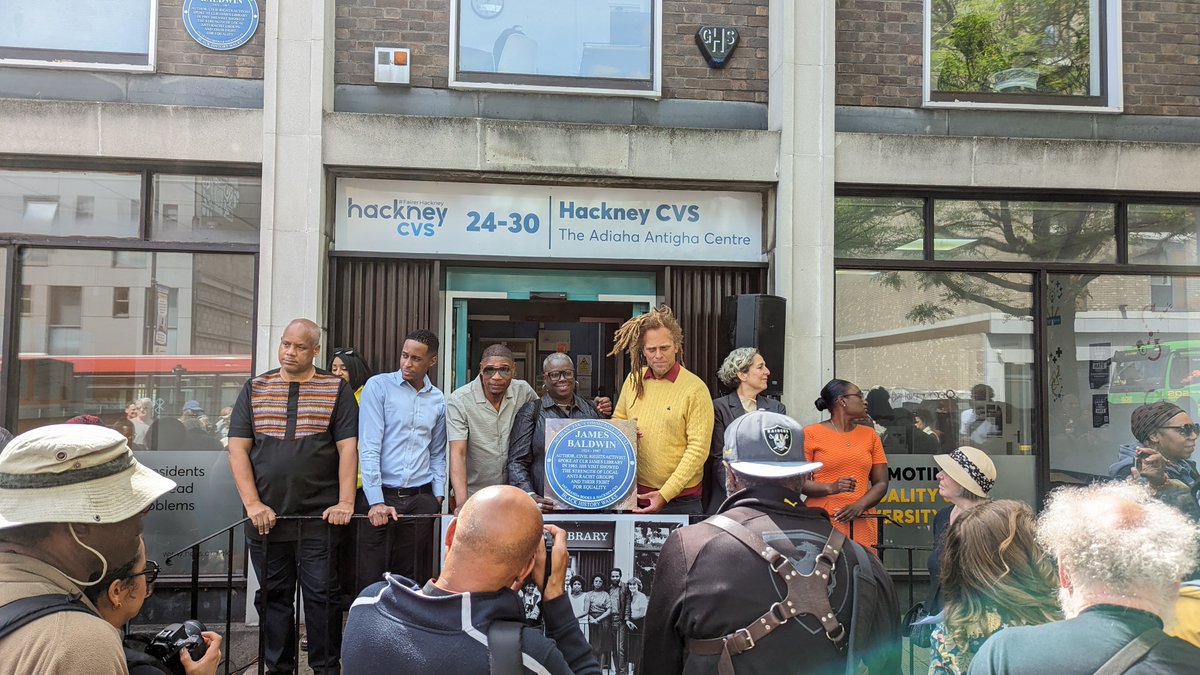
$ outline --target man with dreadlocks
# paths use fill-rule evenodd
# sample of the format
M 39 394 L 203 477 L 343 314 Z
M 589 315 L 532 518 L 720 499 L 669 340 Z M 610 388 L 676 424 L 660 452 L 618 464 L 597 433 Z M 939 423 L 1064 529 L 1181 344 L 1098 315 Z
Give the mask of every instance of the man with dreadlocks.
M 682 331 L 670 308 L 664 305 L 624 323 L 615 334 L 612 355 L 628 352 L 632 365 L 631 372 L 624 383 L 612 419 L 636 420 L 638 431 L 637 472 L 639 513 L 701 514 L 701 482 L 714 422 L 714 412 L 708 387 L 700 378 L 683 367 L 680 361 L 683 343 Z

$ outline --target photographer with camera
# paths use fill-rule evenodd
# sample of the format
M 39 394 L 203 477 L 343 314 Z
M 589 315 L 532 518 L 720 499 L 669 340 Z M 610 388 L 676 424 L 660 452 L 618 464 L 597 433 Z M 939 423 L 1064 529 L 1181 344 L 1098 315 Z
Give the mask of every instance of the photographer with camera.
M 367 587 L 353 604 L 344 633 L 342 657 L 344 671 L 358 675 L 414 671 L 429 675 L 548 672 L 557 675 L 599 675 L 600 669 L 581 631 L 564 588 L 569 559 L 565 530 L 544 523 L 537 503 L 517 487 L 497 485 L 480 489 L 465 502 L 448 536 L 444 567 L 440 577 L 421 586 L 401 576 L 388 574 L 384 581 Z M 524 626 L 525 612 L 517 592 L 530 576 L 541 591 L 545 633 Z
M 119 631 L 99 617 L 91 601 L 81 597 L 82 590 L 98 584 L 113 569 L 136 557 L 145 513 L 158 497 L 175 487 L 175 483 L 136 462 L 124 436 L 115 430 L 93 425 L 50 425 L 25 432 L 11 441 L 0 455 L 0 673 L 37 673 L 41 675 L 123 674 L 128 672 Z
M 216 675 L 221 659 L 222 637 L 214 632 L 204 630 L 199 622 L 190 620 L 182 624 L 172 624 L 155 636 L 128 636 L 125 641 L 125 653 L 130 675 L 159 675 L 166 672 L 175 675 Z M 153 591 L 153 585 L 159 572 L 158 564 L 147 559 L 144 541 L 141 541 L 135 559 L 113 571 L 100 583 L 85 589 L 84 594 L 95 606 L 104 620 L 120 631 L 139 613 L 145 600 Z

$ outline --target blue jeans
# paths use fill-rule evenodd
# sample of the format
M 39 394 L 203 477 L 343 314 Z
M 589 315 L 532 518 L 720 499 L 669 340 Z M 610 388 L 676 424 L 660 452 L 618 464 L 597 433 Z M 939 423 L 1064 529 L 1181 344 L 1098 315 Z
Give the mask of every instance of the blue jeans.
M 255 595 L 255 604 L 260 620 L 261 650 L 267 673 L 291 674 L 296 672 L 295 597 L 297 579 L 301 585 L 309 649 L 309 662 L 315 674 L 340 674 L 339 662 L 342 630 L 340 593 L 335 562 L 336 543 L 331 540 L 330 526 L 322 522 L 303 528 L 300 541 L 276 541 L 247 539 L 247 545 L 254 570 L 261 586 Z

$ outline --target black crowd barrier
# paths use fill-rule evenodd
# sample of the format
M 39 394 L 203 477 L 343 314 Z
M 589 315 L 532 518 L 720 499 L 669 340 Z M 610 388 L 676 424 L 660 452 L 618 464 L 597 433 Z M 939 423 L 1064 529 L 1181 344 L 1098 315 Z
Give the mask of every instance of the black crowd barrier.
M 326 563 L 323 580 L 328 591 L 315 607 L 334 619 L 326 623 L 325 643 L 335 650 L 331 657 L 337 659 L 344 616 L 352 601 L 363 588 L 379 580 L 361 578 L 363 547 L 355 545 L 360 532 L 377 529 L 369 524 L 365 515 L 356 514 L 349 525 L 330 525 L 317 516 L 280 516 L 275 527 L 294 521 L 297 534 L 273 543 L 269 534 L 262 538 L 261 559 L 271 561 L 273 553 L 290 550 L 295 568 L 286 572 L 294 579 L 295 589 L 286 620 L 294 629 L 290 648 L 298 664 L 301 649 L 302 574 L 300 548 L 319 541 Z M 281 617 L 273 615 L 266 602 L 259 605 L 256 657 L 238 666 L 235 655 L 249 652 L 237 643 L 233 620 L 234 606 L 235 556 L 227 555 L 225 569 L 224 638 L 222 672 L 227 675 L 244 673 L 256 665 L 258 674 L 264 673 L 267 630 L 279 630 Z M 391 551 L 396 538 L 406 535 L 405 528 L 426 527 L 432 529 L 432 545 L 424 551 L 414 550 L 410 568 L 429 572 L 435 578 L 440 571 L 441 532 L 440 521 L 450 514 L 408 515 L 385 526 L 384 550 Z M 164 563 L 169 567 L 190 555 L 189 604 L 191 618 L 199 615 L 201 591 L 201 546 L 226 536 L 229 552 L 234 551 L 239 538 L 245 540 L 244 528 L 249 518 L 243 518 L 167 556 Z M 907 586 L 907 604 L 901 603 L 901 613 L 914 603 L 914 551 L 929 551 L 931 546 L 905 546 L 880 543 L 876 548 L 881 558 L 888 551 L 904 551 L 907 564 L 902 570 L 888 569 L 894 580 Z M 884 524 L 902 527 L 884 515 L 866 515 L 861 518 L 878 520 L 878 542 L 885 542 Z M 251 547 L 248 543 L 241 576 L 251 564 Z M 914 650 L 908 649 L 908 674 L 913 674 Z M 264 593 L 269 580 L 264 569 L 258 593 Z M 691 516 L 690 523 L 701 522 L 707 516 Z M 393 558 L 388 567 L 406 564 Z M 855 525 L 852 521 L 849 532 L 852 539 Z M 212 575 L 206 575 L 206 581 L 213 581 Z

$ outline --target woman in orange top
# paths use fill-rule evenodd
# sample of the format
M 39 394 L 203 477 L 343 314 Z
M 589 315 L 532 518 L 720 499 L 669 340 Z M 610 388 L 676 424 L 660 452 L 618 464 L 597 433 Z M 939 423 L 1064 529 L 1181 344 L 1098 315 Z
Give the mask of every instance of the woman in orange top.
M 876 519 L 859 517 L 875 507 L 887 493 L 888 483 L 887 461 L 880 438 L 872 426 L 855 425 L 855 420 L 868 418 L 863 393 L 859 387 L 845 380 L 831 379 L 821 391 L 821 397 L 814 402 L 818 411 L 830 411 L 831 418 L 804 428 L 805 458 L 824 465 L 804 487 L 808 505 L 822 508 L 833 517 L 834 525 L 861 544 L 873 549 L 878 542 L 878 524 Z

